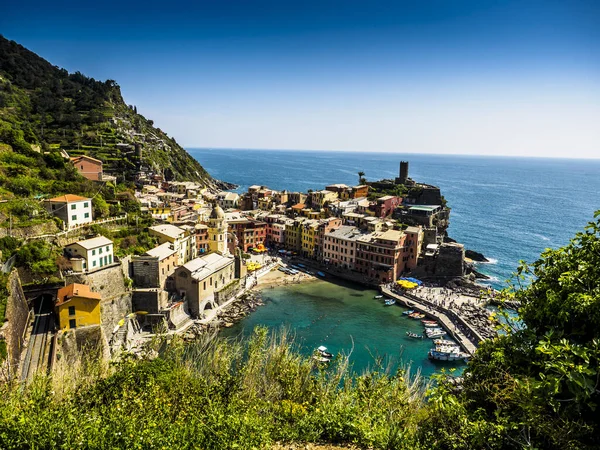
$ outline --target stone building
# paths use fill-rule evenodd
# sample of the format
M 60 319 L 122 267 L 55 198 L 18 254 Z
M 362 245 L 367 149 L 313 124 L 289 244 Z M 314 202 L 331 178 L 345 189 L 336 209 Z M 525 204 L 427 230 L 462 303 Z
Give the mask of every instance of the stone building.
M 222 289 L 234 280 L 235 276 L 234 257 L 228 254 L 210 253 L 210 254 L 193 260 L 176 269 L 174 276 L 175 286 L 178 293 L 187 304 L 191 316 L 196 318 L 201 317 L 206 309 L 211 309 L 217 306 L 215 299 L 215 293 Z
M 134 286 L 141 288 L 165 288 L 166 279 L 175 272 L 178 256 L 171 243 L 166 242 L 148 251 L 144 254 L 140 256 L 134 256 L 131 261 L 132 265 Z

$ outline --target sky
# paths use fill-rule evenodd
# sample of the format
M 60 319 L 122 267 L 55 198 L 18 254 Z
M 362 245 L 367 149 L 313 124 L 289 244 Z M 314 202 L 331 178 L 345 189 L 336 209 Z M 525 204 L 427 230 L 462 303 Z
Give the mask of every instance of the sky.
M 0 13 L 0 34 L 25 46 L 56 65 L 100 79 L 116 79 L 127 102 L 186 147 L 288 149 L 477 154 L 491 155 L 600 158 L 600 0 L 498 1 L 494 0 L 296 1 L 171 1 L 35 2 L 5 2 Z

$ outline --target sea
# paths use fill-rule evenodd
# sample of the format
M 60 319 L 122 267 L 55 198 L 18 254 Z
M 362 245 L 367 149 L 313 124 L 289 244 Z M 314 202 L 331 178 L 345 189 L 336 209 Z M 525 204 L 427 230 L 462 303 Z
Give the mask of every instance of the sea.
M 398 176 L 400 161 L 409 161 L 409 176 L 416 181 L 439 186 L 451 210 L 448 235 L 470 249 L 483 253 L 490 262 L 478 265 L 478 270 L 490 277 L 489 284 L 496 289 L 504 288 L 521 261 L 534 262 L 545 249 L 563 246 L 593 218 L 595 210 L 600 210 L 600 160 L 531 158 L 362 152 L 222 149 L 193 149 L 187 149 L 213 177 L 240 185 L 236 192 L 243 192 L 251 185 L 264 185 L 277 190 L 302 191 L 323 189 L 327 184 L 340 183 L 354 185 L 358 183 L 358 171 L 364 172 L 366 179 L 371 181 Z M 298 286 L 278 288 L 263 292 L 267 304 L 226 332 L 231 335 L 250 333 L 253 326 L 263 324 L 273 328 L 278 324 L 286 326 L 297 332 L 305 350 L 329 343 L 335 351 L 348 352 L 352 346 L 348 336 L 352 336 L 354 344 L 353 357 L 357 370 L 369 367 L 382 355 L 395 359 L 399 365 L 410 363 L 427 376 L 439 368 L 426 360 L 426 343 L 407 342 L 405 331 L 413 331 L 414 325 L 401 314 L 401 307 L 387 308 L 373 302 L 374 293 L 355 285 L 321 282 Z M 358 337 L 369 335 L 363 343 Z M 322 334 L 333 329 L 332 335 Z M 373 313 L 377 319 L 369 320 Z

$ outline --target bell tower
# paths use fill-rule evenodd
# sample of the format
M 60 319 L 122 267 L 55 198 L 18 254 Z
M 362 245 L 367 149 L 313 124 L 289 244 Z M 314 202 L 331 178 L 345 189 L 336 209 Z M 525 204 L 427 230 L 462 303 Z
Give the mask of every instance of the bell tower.
M 224 255 L 228 254 L 227 241 L 227 228 L 228 228 L 224 212 L 221 206 L 215 205 L 210 215 L 208 223 L 208 228 L 209 248 L 210 252 L 215 252 Z

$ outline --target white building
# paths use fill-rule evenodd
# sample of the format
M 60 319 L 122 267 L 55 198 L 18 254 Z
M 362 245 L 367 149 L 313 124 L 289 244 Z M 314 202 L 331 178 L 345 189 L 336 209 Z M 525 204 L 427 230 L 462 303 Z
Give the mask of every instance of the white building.
M 180 265 L 184 264 L 196 257 L 196 237 L 194 233 L 171 224 L 163 224 L 149 227 L 149 233 L 158 238 L 160 244 L 167 242 L 172 244 L 174 249 L 178 254 L 177 264 Z
M 93 222 L 92 207 L 92 199 L 70 194 L 66 194 L 46 201 L 45 205 L 48 212 L 61 219 L 64 223 L 66 229 L 71 229 L 89 223 Z
M 230 209 L 237 208 L 239 203 L 239 194 L 232 192 L 221 192 L 217 194 L 217 200 L 220 206 L 224 209 Z
M 73 266 L 73 270 L 77 272 L 91 272 L 111 264 L 114 262 L 114 249 L 113 242 L 109 239 L 103 236 L 81 241 L 71 244 L 65 247 L 65 252 L 70 258 Z

